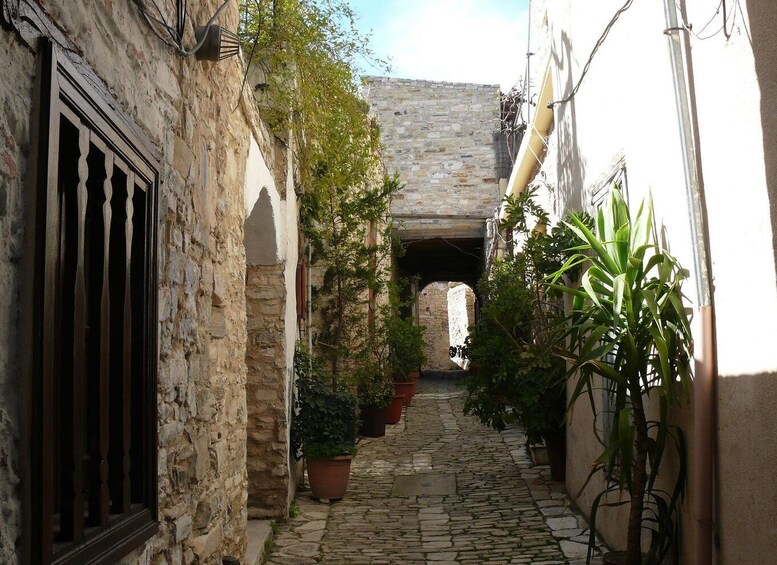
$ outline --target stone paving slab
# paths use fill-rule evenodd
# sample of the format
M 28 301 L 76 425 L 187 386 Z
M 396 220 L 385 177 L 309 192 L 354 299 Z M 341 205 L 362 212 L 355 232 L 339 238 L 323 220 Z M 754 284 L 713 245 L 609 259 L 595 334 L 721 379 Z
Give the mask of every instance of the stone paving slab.
M 354 460 L 348 492 L 343 500 L 331 504 L 316 502 L 304 490 L 298 494 L 299 515 L 281 527 L 266 563 L 274 565 L 321 563 L 329 565 L 352 564 L 441 564 L 457 565 L 504 564 L 585 564 L 588 534 L 587 522 L 572 509 L 562 484 L 550 480 L 548 466 L 533 466 L 527 454 L 523 432 L 515 427 L 500 433 L 482 426 L 475 418 L 462 415 L 463 392 L 452 379 L 423 377 L 418 392 L 399 424 L 387 427 L 387 437 L 361 439 L 358 454 Z M 436 483 L 455 476 L 454 488 L 436 490 L 422 485 Z M 397 482 L 409 481 L 401 496 L 393 495 Z

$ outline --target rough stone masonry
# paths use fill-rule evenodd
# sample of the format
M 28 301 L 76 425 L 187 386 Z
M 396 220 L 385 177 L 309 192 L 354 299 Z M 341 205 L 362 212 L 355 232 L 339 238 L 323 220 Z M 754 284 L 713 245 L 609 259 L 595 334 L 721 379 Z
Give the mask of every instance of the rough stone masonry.
M 276 150 L 244 93 L 241 101 L 243 66 L 237 57 L 215 64 L 177 56 L 154 35 L 131 2 L 95 2 L 83 0 L 42 0 L 48 22 L 41 26 L 80 65 L 139 129 L 162 161 L 159 196 L 158 255 L 159 358 L 158 363 L 158 533 L 123 559 L 123 563 L 220 563 L 224 555 L 244 556 L 246 545 L 247 494 L 246 429 L 248 414 L 246 402 L 246 258 L 243 239 L 246 205 L 244 193 L 249 140 L 253 135 L 273 170 Z M 33 98 L 37 42 L 14 30 L 0 30 L 0 61 L 4 68 L 0 89 L 0 251 L 0 517 L 0 563 L 21 562 L 27 512 L 20 493 L 25 480 L 21 451 L 26 440 L 19 413 L 21 373 L 16 336 L 21 318 L 30 314 L 18 306 L 19 287 L 28 283 L 19 265 L 24 253 L 24 233 L 36 227 L 25 223 L 27 162 L 32 152 Z M 204 23 L 214 13 L 222 1 L 208 0 L 191 6 L 193 20 Z M 219 23 L 229 29 L 237 28 L 238 11 L 234 5 L 222 14 Z M 193 40 L 191 29 L 187 28 L 187 43 Z M 284 487 L 279 494 L 283 500 L 289 495 Z
M 497 161 L 501 141 L 499 111 L 499 85 L 440 82 L 367 76 L 364 93 L 380 124 L 386 165 L 389 172 L 397 171 L 406 186 L 393 200 L 391 211 L 398 223 L 400 236 L 404 239 L 416 237 L 482 237 L 485 218 L 490 216 L 501 198 L 499 183 L 500 173 Z

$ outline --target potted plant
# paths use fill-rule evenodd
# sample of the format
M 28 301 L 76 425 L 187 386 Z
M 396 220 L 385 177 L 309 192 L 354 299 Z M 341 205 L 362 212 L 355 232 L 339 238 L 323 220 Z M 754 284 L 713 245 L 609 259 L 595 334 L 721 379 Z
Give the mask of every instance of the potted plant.
M 537 341 L 532 339 L 534 323 L 531 290 L 524 283 L 522 267 L 518 261 L 508 260 L 496 264 L 490 277 L 480 283 L 485 299 L 479 324 L 471 328 L 467 341 L 467 351 L 472 364 L 478 368 L 463 380 L 467 391 L 464 408 L 466 413 L 473 413 L 485 424 L 501 431 L 513 421 L 521 422 L 528 442 L 532 445 L 544 442 L 548 450 L 553 480 L 564 480 L 565 452 L 565 365 L 552 351 L 553 341 Z
M 335 388 L 334 380 L 323 372 L 318 363 L 313 357 L 298 351 L 295 355 L 296 389 L 295 408 L 292 424 L 292 441 L 293 451 L 298 459 L 304 457 L 306 462 L 310 487 L 313 498 L 333 500 L 342 498 L 346 491 L 350 473 L 351 458 L 356 452 L 355 442 L 356 420 L 356 399 L 348 390 Z
M 553 479 L 562 481 L 565 475 L 565 363 L 552 352 L 565 331 L 562 303 L 557 292 L 548 288 L 545 277 L 562 266 L 567 255 L 568 230 L 554 228 L 550 235 L 533 227 L 548 223 L 548 215 L 535 201 L 536 189 L 529 189 L 518 196 L 505 198 L 505 219 L 500 227 L 521 235 L 522 245 L 516 253 L 495 261 L 490 272 L 478 284 L 482 299 L 480 320 L 477 325 L 471 328 L 464 347 L 472 369 L 464 382 L 468 393 L 465 403 L 465 412 L 474 414 L 485 424 L 500 430 L 513 421 L 520 421 L 530 446 L 545 443 Z
M 410 404 L 417 382 L 411 377 L 411 373 L 418 370 L 425 358 L 423 348 L 424 344 L 423 339 L 425 327 L 417 325 L 412 317 L 402 317 L 396 310 L 386 319 L 386 330 L 389 353 L 388 361 L 398 394 L 405 393 L 405 405 Z
M 405 396 L 404 393 L 397 392 L 395 388 L 389 404 L 384 411 L 385 424 L 396 424 L 401 420 L 402 410 L 405 404 L 404 401 Z
M 595 474 L 604 473 L 605 489 L 595 498 L 591 511 L 590 561 L 593 545 L 597 511 L 600 506 L 630 505 L 623 564 L 662 564 L 671 552 L 679 548 L 677 509 L 685 488 L 684 441 L 681 430 L 671 425 L 669 419 L 670 410 L 686 401 L 691 387 L 692 335 L 681 286 L 688 274 L 661 244 L 655 230 L 652 199 L 643 202 L 633 220 L 617 186 L 599 213 L 594 231 L 577 217 L 572 216 L 569 226 L 577 236 L 577 252 L 550 279 L 552 287 L 573 296 L 573 304 L 569 319 L 569 347 L 560 353 L 570 366 L 569 375 L 575 379 L 571 395 L 571 404 L 604 384 L 612 396 L 614 410 L 612 430 L 608 437 L 601 438 L 603 452 L 596 461 L 583 489 Z M 659 489 L 655 482 L 662 471 L 668 446 L 678 451 L 679 469 L 670 492 Z M 586 267 L 579 288 L 559 283 L 562 276 L 578 266 Z M 644 529 L 650 530 L 650 545 L 643 555 L 642 538 Z M 618 496 L 616 501 L 602 501 L 607 492 Z
M 386 416 L 385 412 L 391 403 L 395 393 L 392 379 L 384 364 L 377 360 L 369 358 L 354 370 L 355 386 L 359 403 L 360 426 L 359 434 L 366 437 L 380 437 L 385 435 Z

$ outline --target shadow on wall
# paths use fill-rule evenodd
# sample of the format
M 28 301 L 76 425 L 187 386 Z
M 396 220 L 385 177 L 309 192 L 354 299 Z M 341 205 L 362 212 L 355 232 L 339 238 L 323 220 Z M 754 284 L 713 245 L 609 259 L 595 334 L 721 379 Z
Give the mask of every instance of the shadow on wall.
M 777 466 L 777 447 L 774 442 L 774 407 L 777 403 L 777 375 L 772 373 L 719 378 L 717 383 L 719 400 L 718 431 L 718 492 L 720 519 L 718 528 L 722 535 L 719 558 L 721 563 L 738 563 L 746 556 L 747 563 L 774 563 L 774 547 L 777 542 L 777 516 L 773 510 L 777 505 L 777 491 L 774 487 L 774 470 Z
M 746 4 L 748 12 L 755 66 L 761 97 L 761 117 L 763 132 L 763 145 L 768 199 L 769 197 L 772 228 L 772 242 L 775 253 L 775 266 L 777 270 L 777 43 L 774 39 L 774 31 L 777 27 L 777 12 L 774 8 L 774 0 L 747 0 Z
M 570 101 L 556 107 L 556 126 L 558 143 L 557 174 L 558 179 L 556 213 L 561 216 L 568 210 L 578 211 L 582 209 L 583 201 L 583 187 L 585 172 L 583 159 L 578 146 L 575 98 Z M 555 50 L 553 54 L 554 64 L 558 70 L 559 88 L 555 89 L 554 98 L 561 99 L 568 95 L 574 87 L 575 81 L 572 71 L 571 58 L 572 45 L 567 33 L 562 31 L 561 40 L 561 54 Z
M 244 241 L 247 265 L 273 265 L 278 264 L 278 244 L 276 236 L 277 229 L 271 197 L 267 188 L 262 187 L 259 197 L 245 223 L 244 230 Z

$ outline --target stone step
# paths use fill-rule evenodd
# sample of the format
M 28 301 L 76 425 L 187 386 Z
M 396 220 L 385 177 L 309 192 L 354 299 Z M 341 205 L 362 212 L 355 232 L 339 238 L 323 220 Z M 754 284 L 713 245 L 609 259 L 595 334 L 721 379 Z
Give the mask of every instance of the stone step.
M 247 527 L 247 534 L 248 544 L 245 563 L 248 565 L 261 565 L 267 544 L 272 538 L 272 529 L 270 520 L 261 520 L 254 519 L 248 520 Z

